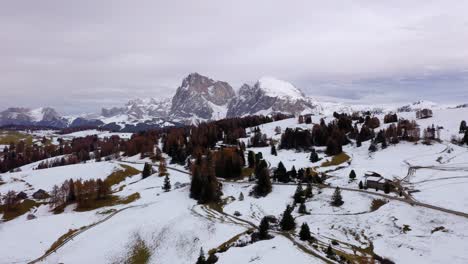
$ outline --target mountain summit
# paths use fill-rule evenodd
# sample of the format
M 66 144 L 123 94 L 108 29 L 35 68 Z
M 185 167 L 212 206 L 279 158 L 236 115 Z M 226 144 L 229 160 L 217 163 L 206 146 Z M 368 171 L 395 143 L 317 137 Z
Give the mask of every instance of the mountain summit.
M 175 95 L 172 100 L 172 106 L 170 112 L 171 117 L 175 119 L 188 120 L 199 119 L 208 120 L 217 119 L 225 117 L 226 108 L 229 102 L 235 97 L 235 93 L 232 87 L 227 82 L 219 81 L 215 81 L 205 76 L 195 73 L 191 73 L 182 82 L 181 86 L 177 90 Z
M 228 117 L 261 114 L 269 114 L 279 112 L 287 114 L 296 115 L 306 111 L 311 112 L 315 108 L 311 102 L 306 98 L 303 92 L 290 83 L 270 77 L 263 77 L 256 82 L 254 86 L 250 86 L 246 84 L 242 86 L 237 97 L 230 103 L 227 114 Z

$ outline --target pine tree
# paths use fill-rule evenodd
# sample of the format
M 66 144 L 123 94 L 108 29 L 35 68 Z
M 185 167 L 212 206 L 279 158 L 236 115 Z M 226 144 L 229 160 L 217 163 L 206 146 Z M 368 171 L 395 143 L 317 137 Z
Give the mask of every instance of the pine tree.
M 253 151 L 249 151 L 248 154 L 248 167 L 250 168 L 254 168 L 255 166 L 255 155 Z
M 330 244 L 329 244 L 326 251 L 327 256 L 330 257 L 334 256 L 335 253 L 334 252 Z
M 306 188 L 304 192 L 305 197 L 307 198 L 311 198 L 313 197 L 312 184 L 310 183 L 308 183 Z
M 295 179 L 297 178 L 297 172 L 295 167 L 294 165 L 289 173 L 290 177 L 290 178 Z
M 241 192 L 238 199 L 239 201 L 243 201 L 244 200 L 244 196 L 242 192 Z
M 152 165 L 148 163 L 145 163 L 144 168 L 142 172 L 142 177 L 143 179 L 146 178 L 152 174 Z
M 356 174 L 354 170 L 351 170 L 350 175 L 349 173 L 349 177 L 352 181 L 353 180 L 356 178 Z
M 289 177 L 288 177 L 286 169 L 283 163 L 280 161 L 277 168 L 274 173 L 274 176 L 275 180 L 283 182 L 289 182 Z
M 304 191 L 301 184 L 299 183 L 297 186 L 296 190 L 293 197 L 294 199 L 294 204 L 303 203 L 305 199 L 304 198 Z
M 387 194 L 390 193 L 390 191 L 391 187 L 389 182 L 387 181 L 386 180 L 383 186 L 384 192 L 385 193 Z
M 373 152 L 377 151 L 377 148 L 375 144 L 373 143 L 371 143 L 368 149 L 370 151 L 368 152 Z
M 271 155 L 277 156 L 277 152 L 276 147 L 273 143 L 271 146 Z
M 198 258 L 196 264 L 207 264 L 204 253 L 203 248 L 201 248 L 200 251 L 200 253 Z
M 272 188 L 272 186 L 269 172 L 267 168 L 262 168 L 256 176 L 257 180 L 257 182 L 254 188 L 254 192 L 256 196 L 263 196 L 263 197 L 267 195 L 271 192 Z
M 288 204 L 283 214 L 282 218 L 280 222 L 281 229 L 285 231 L 289 231 L 294 229 L 296 225 L 295 222 L 295 221 L 291 213 L 292 213 L 292 209 Z
M 166 175 L 164 181 L 163 189 L 166 193 L 167 192 L 171 190 L 171 185 L 170 180 L 167 174 Z
M 340 188 L 338 187 L 336 187 L 335 191 L 332 197 L 331 205 L 334 206 L 338 207 L 342 205 L 344 203 L 342 198 Z
M 358 139 L 356 141 L 356 147 L 361 147 L 362 146 L 362 142 L 360 138 L 358 136 Z
M 359 189 L 363 189 L 363 184 L 361 180 L 359 183 Z
M 265 217 L 263 217 L 260 223 L 259 228 L 259 239 L 261 240 L 268 239 L 269 237 L 269 232 L 268 234 L 269 226 L 269 222 L 267 218 Z
M 299 234 L 301 240 L 304 241 L 309 241 L 311 239 L 311 235 L 310 230 L 308 224 L 304 222 L 301 226 L 301 228 Z
M 314 163 L 320 160 L 319 159 L 319 158 L 317 153 L 315 149 L 312 149 L 312 151 L 310 155 L 310 159 L 309 157 L 310 162 Z
M 459 134 L 460 133 L 464 133 L 467 129 L 467 125 L 465 120 L 462 120 L 460 124 Z
M 308 212 L 305 204 L 303 203 L 301 203 L 298 209 L 298 213 L 303 214 L 308 214 Z

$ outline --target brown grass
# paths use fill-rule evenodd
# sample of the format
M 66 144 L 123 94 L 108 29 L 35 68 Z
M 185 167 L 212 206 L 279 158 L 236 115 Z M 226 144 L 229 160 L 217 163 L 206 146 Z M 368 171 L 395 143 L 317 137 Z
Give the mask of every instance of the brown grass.
M 383 199 L 374 199 L 371 204 L 370 209 L 373 212 L 377 210 L 388 202 L 387 200 Z
M 337 155 L 333 156 L 331 160 L 328 160 L 322 163 L 321 166 L 324 167 L 333 166 L 337 166 L 348 161 L 351 158 L 344 152 L 341 153 Z
M 90 211 L 93 210 L 105 207 L 118 205 L 127 204 L 128 204 L 137 200 L 140 199 L 140 195 L 137 191 L 136 193 L 130 195 L 126 197 L 122 198 L 118 196 L 112 195 L 105 199 L 96 200 L 92 205 L 92 206 L 84 208 L 76 208 L 75 211 L 80 212 Z
M 5 145 L 7 145 L 11 143 L 11 142 L 16 143 L 21 140 L 25 140 L 26 145 L 32 145 L 33 140 L 33 136 L 29 135 L 15 131 L 2 130 L 1 132 L 0 130 L 0 144 Z
M 141 172 L 133 167 L 127 165 L 119 164 L 125 169 L 116 171 L 111 174 L 106 178 L 105 182 L 110 186 L 118 184 L 125 180 L 128 176 L 129 177 L 139 174 Z
M 47 254 L 54 251 L 67 239 L 80 230 L 81 228 L 79 229 L 69 229 L 69 231 L 58 238 L 50 247 L 46 252 L 46 254 Z M 83 226 L 82 228 L 84 228 Z
M 39 203 L 33 200 L 27 199 L 25 199 L 19 204 L 17 208 L 13 210 L 5 211 L 4 205 L 0 205 L 0 213 L 3 213 L 3 220 L 5 221 L 9 221 L 26 213 L 30 211 L 32 208 L 37 207 L 46 203 Z

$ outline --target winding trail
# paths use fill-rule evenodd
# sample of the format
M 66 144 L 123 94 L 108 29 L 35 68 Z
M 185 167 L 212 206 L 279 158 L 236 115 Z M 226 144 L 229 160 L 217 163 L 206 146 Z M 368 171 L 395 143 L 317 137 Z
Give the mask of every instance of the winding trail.
M 37 263 L 43 261 L 49 256 L 55 253 L 61 248 L 71 241 L 76 237 L 81 234 L 107 221 L 118 214 L 126 210 L 133 208 L 141 207 L 145 207 L 151 204 L 154 204 L 155 202 L 151 203 L 150 203 L 139 205 L 134 205 L 123 208 L 120 209 L 113 212 L 104 218 L 90 225 L 84 227 L 80 229 L 64 240 L 58 245 L 57 245 L 55 249 L 35 259 L 28 262 L 26 263 L 31 264 Z
M 375 196 L 383 197 L 387 199 L 402 202 L 409 204 L 413 206 L 417 206 L 434 210 L 466 218 L 468 218 L 468 213 L 463 212 L 454 210 L 425 203 L 417 201 L 413 199 L 408 199 L 407 197 L 403 198 L 397 197 L 390 195 L 359 189 L 344 187 L 321 184 L 311 184 L 314 186 L 321 188 L 335 189 L 337 187 L 344 191 L 357 192 Z M 247 184 L 252 184 L 248 182 L 240 182 L 230 181 L 218 178 L 218 180 L 225 183 L 234 184 L 238 184 L 242 185 Z M 281 185 L 288 186 L 297 186 L 297 183 L 286 183 L 272 182 L 272 185 L 281 186 Z M 185 174 L 190 175 L 190 173 L 184 170 L 169 166 L 167 166 L 167 170 L 168 169 L 180 172 Z M 143 163 L 122 161 L 122 162 L 126 163 L 141 164 Z

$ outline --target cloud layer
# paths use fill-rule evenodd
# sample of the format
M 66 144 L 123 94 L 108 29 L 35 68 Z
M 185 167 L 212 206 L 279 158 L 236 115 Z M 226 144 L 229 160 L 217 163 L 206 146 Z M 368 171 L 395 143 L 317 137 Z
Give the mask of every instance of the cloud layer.
M 93 111 L 103 106 L 115 105 L 134 97 L 155 97 L 172 95 L 184 76 L 195 71 L 230 83 L 236 87 L 245 82 L 253 82 L 265 74 L 290 81 L 310 95 L 325 95 L 364 100 L 376 97 L 383 101 L 423 98 L 435 100 L 468 101 L 468 15 L 468 2 L 462 1 L 221 1 L 84 1 L 41 1 L 3 1 L 0 5 L 0 104 L 6 107 L 16 105 L 28 106 L 51 105 L 67 112 Z

